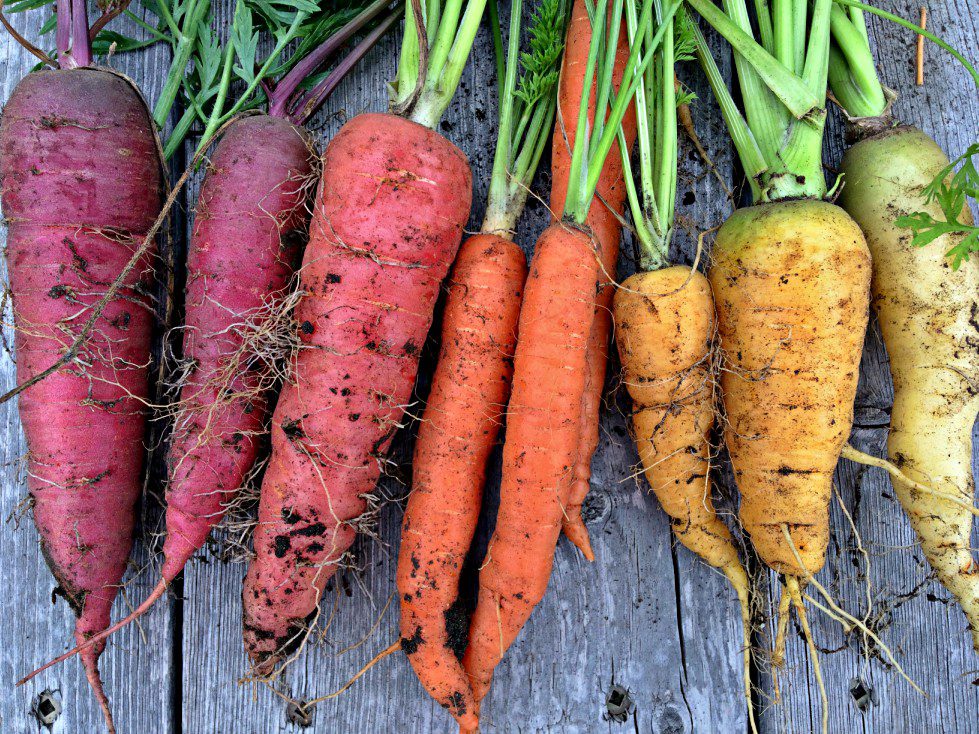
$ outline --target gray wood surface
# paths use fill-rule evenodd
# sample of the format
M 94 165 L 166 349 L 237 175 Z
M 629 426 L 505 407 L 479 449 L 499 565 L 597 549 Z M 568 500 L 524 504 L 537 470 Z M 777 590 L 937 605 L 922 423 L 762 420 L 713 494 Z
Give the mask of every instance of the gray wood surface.
M 662 512 L 633 473 L 637 457 L 626 427 L 627 405 L 611 378 L 588 508 L 597 561 L 587 565 L 564 539 L 560 542 L 549 593 L 500 667 L 483 712 L 486 732 L 736 732 L 748 729 L 740 679 L 740 623 L 726 580 L 674 544 Z M 176 597 L 158 606 L 141 622 L 145 640 L 135 628 L 118 635 L 102 659 L 107 687 L 122 734 L 300 732 L 284 697 L 307 699 L 337 690 L 370 657 L 396 639 L 398 608 L 393 596 L 398 536 L 411 443 L 408 431 L 395 445 L 396 471 L 380 485 L 385 498 L 376 538 L 361 538 L 355 545 L 359 571 L 344 572 L 324 601 L 324 619 L 337 607 L 328 630 L 289 669 L 275 691 L 239 681 L 247 671 L 240 630 L 242 564 L 222 562 L 208 549 L 189 566 Z M 882 635 L 929 697 L 923 698 L 817 611 L 812 616 L 816 644 L 834 652 L 821 655 L 834 732 L 979 732 L 979 659 L 971 652 L 962 617 L 932 580 L 883 473 L 842 464 L 838 473 L 840 494 L 870 555 L 874 614 L 886 615 Z M 63 650 L 70 640 L 71 614 L 64 604 L 49 606 L 53 582 L 40 557 L 33 523 L 27 515 L 0 528 L 1 579 L 12 592 L 0 638 L 0 671 L 6 690 L 0 698 L 0 732 L 43 731 L 31 712 L 32 701 L 45 689 L 56 693 L 64 709 L 53 732 L 99 732 L 102 720 L 77 661 L 58 667 L 16 692 L 8 688 L 21 674 Z M 934 48 L 929 49 L 924 90 L 913 88 L 913 37 L 873 23 L 884 79 L 903 94 L 897 113 L 935 136 L 949 152 L 962 151 L 979 132 L 979 100 L 965 73 Z M 454 731 L 450 718 L 428 698 L 399 653 L 385 659 L 342 697 L 315 707 L 308 732 Z M 476 185 L 471 229 L 479 229 L 495 135 L 495 83 L 489 37 L 485 30 L 441 131 L 470 156 Z M 756 671 L 761 727 L 766 732 L 810 732 L 819 725 L 819 701 L 806 648 L 794 630 L 786 670 L 779 679 L 782 704 L 772 706 L 772 682 L 764 670 Z M 335 94 L 311 125 L 322 142 L 328 140 L 348 116 L 385 107 L 384 82 L 394 75 L 397 40 L 393 34 L 379 45 Z M 718 225 L 732 208 L 720 185 L 684 140 L 676 259 L 692 263 L 698 231 Z M 865 352 L 853 442 L 870 453 L 882 454 L 892 393 L 879 333 L 872 329 Z M 833 509 L 834 538 L 827 567 L 820 577 L 852 613 L 865 611 L 866 586 L 853 532 L 838 506 Z M 0 406 L 0 517 L 8 518 L 26 494 L 21 459 L 25 450 L 14 405 Z M 692 67 L 683 74 L 704 100 L 693 107 L 698 130 L 725 181 L 736 180 L 736 165 L 708 93 Z M 978 27 L 964 0 L 931 4 L 932 26 L 972 58 L 979 58 Z M 131 602 L 144 597 L 152 581 L 156 501 L 151 497 L 126 594 Z M 158 46 L 146 54 L 118 57 L 112 64 L 132 76 L 152 100 L 166 70 L 166 51 Z M 0 99 L 5 100 L 33 61 L 5 34 L 0 49 Z M 613 682 L 628 688 L 636 708 L 625 725 L 604 719 L 606 694 Z M 499 478 L 499 451 L 488 474 L 487 501 L 475 551 L 481 552 L 491 527 Z M 520 243 L 529 250 L 547 218 L 544 206 L 532 201 L 521 225 Z M 848 690 L 857 677 L 876 700 L 862 713 Z M 730 478 L 718 471 L 721 507 L 734 507 Z M 882 6 L 916 18 L 916 1 L 882 0 Z M 839 126 L 827 134 L 828 163 L 840 159 Z M 0 353 L 0 388 L 13 385 L 13 362 Z M 42 17 L 40 13 L 13 22 L 32 38 Z M 629 244 L 624 244 L 621 275 L 632 271 Z M 548 175 L 541 173 L 534 188 L 546 199 Z M 190 211 L 199 180 L 182 197 Z M 729 74 L 729 55 L 721 53 L 722 67 Z M 424 369 L 418 392 L 423 397 L 427 380 Z M 115 617 L 128 608 L 120 598 Z

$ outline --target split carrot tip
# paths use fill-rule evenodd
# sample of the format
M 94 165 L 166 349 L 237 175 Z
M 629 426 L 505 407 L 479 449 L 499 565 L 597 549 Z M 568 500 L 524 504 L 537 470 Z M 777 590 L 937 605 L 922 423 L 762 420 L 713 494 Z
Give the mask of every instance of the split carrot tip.
M 590 537 L 583 521 L 579 518 L 574 521 L 565 527 L 565 533 L 568 538 L 579 550 L 587 562 L 594 562 L 595 556 L 590 541 Z

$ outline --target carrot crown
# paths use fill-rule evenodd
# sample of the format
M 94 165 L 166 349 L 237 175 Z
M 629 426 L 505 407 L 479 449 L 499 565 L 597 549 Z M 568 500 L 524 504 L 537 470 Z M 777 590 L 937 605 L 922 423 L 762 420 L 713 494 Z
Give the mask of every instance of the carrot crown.
M 640 268 L 646 271 L 660 269 L 668 264 L 668 250 L 673 228 L 676 195 L 678 142 L 677 107 L 693 99 L 693 95 L 678 90 L 674 68 L 677 62 L 693 58 L 694 41 L 689 17 L 681 10 L 666 27 L 662 43 L 644 73 L 644 81 L 636 88 L 638 184 L 629 167 L 625 167 L 624 180 L 635 232 Z M 626 15 L 628 38 L 632 44 L 639 35 L 635 7 L 627 4 Z M 629 160 L 630 155 L 621 128 L 617 133 L 623 161 Z M 648 25 L 641 33 L 639 41 L 646 43 L 652 39 L 652 29 Z M 657 2 L 657 19 L 662 26 L 662 10 Z
M 759 202 L 801 197 L 822 198 L 828 194 L 820 160 L 826 115 L 825 103 L 828 68 L 831 12 L 834 0 L 776 0 L 771 3 L 757 3 L 759 44 L 755 39 L 745 0 L 725 0 L 725 13 L 710 0 L 688 0 L 688 4 L 732 45 L 744 109 L 743 116 L 726 86 L 699 30 L 694 29 L 697 54 L 717 100 L 750 183 L 754 201 Z
M 392 112 L 434 129 L 454 96 L 478 29 L 487 0 L 431 0 L 406 0 L 404 36 L 396 79 L 389 85 L 390 107 Z
M 521 21 L 523 0 L 512 0 L 507 52 L 499 92 L 499 112 L 500 122 L 486 212 L 481 230 L 509 238 L 524 207 L 540 159 L 549 141 L 556 107 L 556 91 L 568 8 L 563 0 L 541 0 L 535 12 L 530 29 L 529 52 L 520 54 Z M 498 49 L 499 59 L 503 59 L 501 38 Z M 519 67 L 523 72 L 518 81 Z
M 624 0 L 613 0 L 610 8 L 607 0 L 598 0 L 597 6 L 589 6 L 592 34 L 582 90 L 585 95 L 594 87 L 596 101 L 594 126 L 589 130 L 588 104 L 581 104 L 569 172 L 569 181 L 563 218 L 580 225 L 584 223 L 600 178 L 605 159 L 616 140 L 622 122 L 638 86 L 642 83 L 645 71 L 684 0 L 643 0 L 636 27 L 644 30 L 651 26 L 654 7 L 661 9 L 661 23 L 646 44 L 644 36 L 638 36 L 630 42 L 630 51 L 619 89 L 614 89 L 613 76 L 616 51 L 625 4 Z

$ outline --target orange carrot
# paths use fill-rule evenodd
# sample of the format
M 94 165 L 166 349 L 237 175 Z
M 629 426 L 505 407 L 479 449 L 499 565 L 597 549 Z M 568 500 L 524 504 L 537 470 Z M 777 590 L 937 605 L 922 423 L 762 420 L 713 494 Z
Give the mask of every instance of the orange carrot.
M 622 160 L 617 147 L 606 158 L 586 221 L 598 244 L 601 262 L 600 283 L 588 349 L 588 377 L 582 403 L 578 458 L 573 471 L 574 480 L 563 524 L 563 531 L 589 561 L 594 559 L 588 532 L 581 518 L 581 506 L 590 488 L 590 463 L 599 440 L 599 415 L 605 378 L 611 322 L 611 304 L 621 229 L 621 218 L 626 194 L 622 177 Z M 575 138 L 574 124 L 584 100 L 584 77 L 591 35 L 586 3 L 582 0 L 575 0 L 570 22 L 558 96 L 561 122 L 556 126 L 552 146 L 552 189 L 550 203 L 552 214 L 556 217 L 563 211 L 568 190 L 571 153 Z M 629 47 L 624 28 L 619 36 L 612 76 L 616 88 L 620 85 L 629 53 Z M 627 145 L 630 150 L 636 138 L 636 120 L 634 107 L 630 105 L 621 124 Z M 592 85 L 588 99 L 588 117 L 590 126 L 595 121 L 596 91 Z
M 402 647 L 420 680 L 433 697 L 468 729 L 477 726 L 476 708 L 469 682 L 458 658 L 465 646 L 466 615 L 457 603 L 460 573 L 478 521 L 486 464 L 499 431 L 509 392 L 522 288 L 527 268 L 523 251 L 515 243 L 493 234 L 478 234 L 467 240 L 461 248 L 452 273 L 444 315 L 441 353 L 414 452 L 413 483 L 403 522 L 397 581 L 401 602 Z
M 563 1 L 540 3 L 530 26 L 530 53 L 520 54 L 522 0 L 512 0 L 507 56 L 501 82 L 499 131 L 482 232 L 465 241 L 454 264 L 443 322 L 441 354 L 421 424 L 413 464 L 413 487 L 405 513 L 397 579 L 401 602 L 402 647 L 425 689 L 466 728 L 478 727 L 477 703 L 460 659 L 465 647 L 468 618 L 458 598 L 460 573 L 478 521 L 487 461 L 496 441 L 509 395 L 522 291 L 527 272 L 525 255 L 511 240 L 541 156 L 549 140 L 557 103 L 555 92 L 563 42 L 562 29 L 566 13 Z M 528 74 L 539 82 L 527 85 Z
M 597 52 L 606 38 L 618 39 L 624 0 L 613 0 L 611 13 L 607 13 L 607 0 L 599 0 L 594 15 L 594 38 L 589 49 L 582 89 L 591 89 L 592 78 L 607 97 L 597 96 L 596 110 L 612 104 L 608 119 L 589 124 L 586 107 L 579 110 L 577 136 L 566 179 L 569 183 L 562 220 L 551 224 L 538 240 L 520 314 L 512 393 L 508 409 L 507 438 L 503 454 L 503 474 L 496 525 L 480 575 L 479 599 L 470 628 L 470 643 L 463 661 L 478 702 L 486 695 L 496 666 L 545 593 L 579 455 L 581 408 L 589 378 L 587 358 L 601 268 L 597 242 L 585 223 L 603 167 L 651 52 L 639 63 L 640 52 L 647 44 L 633 43 L 621 78 L 630 80 L 616 92 L 612 88 L 612 60 Z M 651 24 L 652 0 L 644 0 L 639 27 Z M 670 23 L 680 4 L 678 0 L 664 14 L 664 23 Z M 661 26 L 648 44 L 654 51 L 664 34 Z
M 469 646 L 463 659 L 477 702 L 486 695 L 494 669 L 546 591 L 570 485 L 569 478 L 577 456 L 581 400 L 587 383 L 586 354 L 594 306 L 594 290 L 600 271 L 591 238 L 580 230 L 557 222 L 546 229 L 538 241 L 520 316 L 513 388 L 508 410 L 508 433 L 503 456 L 504 468 L 500 507 L 485 563 L 480 574 L 480 597 L 471 625 Z

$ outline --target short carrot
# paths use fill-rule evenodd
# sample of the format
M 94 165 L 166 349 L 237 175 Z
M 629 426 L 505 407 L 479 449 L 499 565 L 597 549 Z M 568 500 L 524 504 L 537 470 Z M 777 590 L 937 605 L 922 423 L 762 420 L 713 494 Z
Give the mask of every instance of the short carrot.
M 632 427 L 645 477 L 670 519 L 674 533 L 683 545 L 726 576 L 736 592 L 741 610 L 743 678 L 751 731 L 757 731 L 751 696 L 751 637 L 750 584 L 730 531 L 717 514 L 711 499 L 711 435 L 716 415 L 715 347 L 716 323 L 709 279 L 693 268 L 669 264 L 669 247 L 673 235 L 678 166 L 678 106 L 687 99 L 676 91 L 674 67 L 678 61 L 692 58 L 693 38 L 688 16 L 681 14 L 667 31 L 662 46 L 647 69 L 645 83 L 636 91 L 636 106 L 639 117 L 638 186 L 630 173 L 625 176 L 640 269 L 616 289 L 613 305 L 616 339 L 623 369 L 622 379 L 633 402 Z M 634 9 L 627 7 L 627 27 L 631 40 L 637 32 Z M 624 156 L 628 149 L 624 135 L 619 138 Z
M 507 63 L 500 101 L 500 128 L 487 208 L 481 231 L 463 242 L 450 275 L 441 336 L 441 351 L 415 446 L 412 488 L 404 515 L 397 578 L 401 607 L 402 647 L 424 687 L 467 729 L 478 725 L 476 701 L 459 659 L 464 651 L 467 616 L 458 600 L 459 578 L 479 517 L 486 464 L 502 424 L 509 394 L 522 292 L 527 270 L 525 254 L 512 240 L 538 163 L 549 137 L 556 105 L 554 90 L 561 53 L 565 10 L 563 0 L 544 0 L 537 9 L 530 31 L 530 54 L 520 55 L 522 0 L 514 0 L 511 10 Z M 517 71 L 521 65 L 524 72 L 518 84 Z

